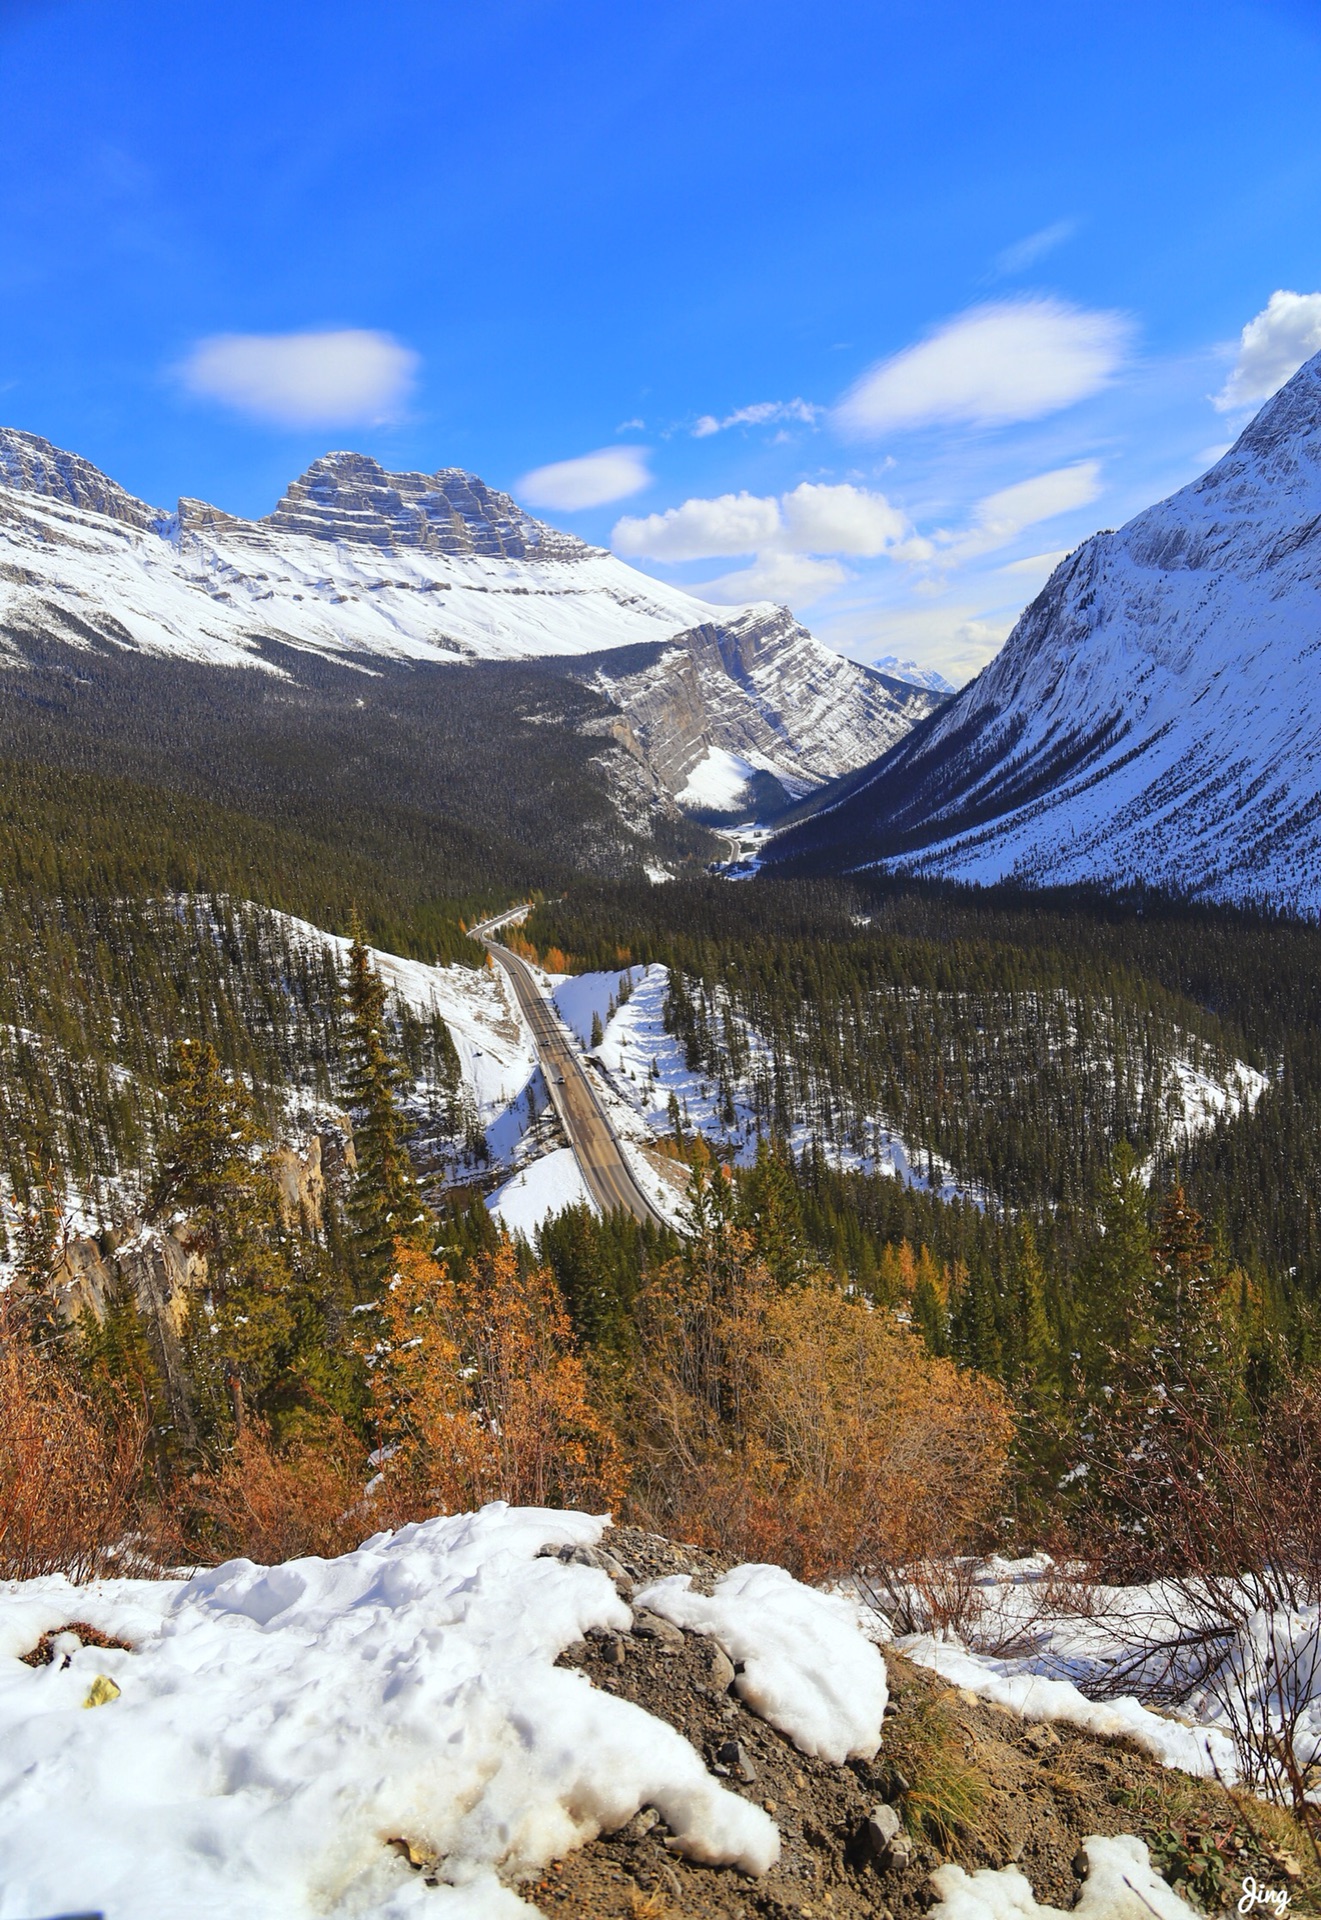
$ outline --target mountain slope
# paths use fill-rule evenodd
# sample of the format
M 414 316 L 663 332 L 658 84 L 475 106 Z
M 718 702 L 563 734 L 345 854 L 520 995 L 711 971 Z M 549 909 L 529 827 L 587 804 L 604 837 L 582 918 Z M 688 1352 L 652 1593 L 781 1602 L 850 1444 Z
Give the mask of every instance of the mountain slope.
M 173 515 L 132 497 L 87 462 L 32 435 L 0 429 L 0 650 L 30 662 L 34 640 L 85 649 L 99 642 L 146 658 L 266 671 L 298 682 L 323 663 L 371 673 L 536 659 L 581 662 L 578 675 L 613 703 L 628 705 L 628 694 L 582 657 L 642 645 L 664 649 L 645 660 L 648 693 L 662 682 L 671 698 L 653 701 L 643 734 L 620 740 L 645 766 L 645 785 L 671 800 L 712 750 L 746 755 L 794 795 L 864 763 L 935 703 L 832 653 L 782 610 L 763 605 L 726 614 L 530 517 L 508 497 L 456 468 L 429 475 L 389 473 L 364 455 L 332 452 L 312 464 L 264 520 L 247 521 L 185 498 Z
M 842 870 L 881 863 L 983 883 L 1010 877 L 1033 884 L 1148 881 L 1227 901 L 1268 896 L 1307 911 L 1321 910 L 1321 708 L 1315 671 L 1321 648 L 1321 360 L 1304 365 L 1208 474 L 1115 532 L 1097 534 L 1059 566 L 991 665 L 956 699 L 779 840 L 770 856 Z

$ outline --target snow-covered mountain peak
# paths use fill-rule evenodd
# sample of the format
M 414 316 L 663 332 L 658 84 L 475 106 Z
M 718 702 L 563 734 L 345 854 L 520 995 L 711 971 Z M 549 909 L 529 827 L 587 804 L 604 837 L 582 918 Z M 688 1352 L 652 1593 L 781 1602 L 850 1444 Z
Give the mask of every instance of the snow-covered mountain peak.
M 97 513 L 143 531 L 154 531 L 169 520 L 169 514 L 134 497 L 83 457 L 58 448 L 42 437 L 19 429 L 0 426 L 0 487 L 41 497 L 84 512 Z
M 1008 877 L 1038 883 L 1151 881 L 1226 899 L 1271 898 L 1321 911 L 1321 711 L 1315 662 L 1321 639 L 1321 359 L 1302 367 L 1207 473 L 1115 531 L 1095 535 L 1060 565 L 1017 624 L 998 657 L 927 727 L 879 760 L 832 813 L 804 823 L 779 849 L 856 867 L 877 860 L 982 882 Z
M 1200 570 L 1227 566 L 1240 574 L 1278 563 L 1318 533 L 1314 523 L 1321 512 L 1321 357 L 1307 363 L 1257 415 L 1226 454 L 1194 482 L 1139 515 L 1113 538 L 1138 566 Z
M 931 709 L 936 698 L 885 680 L 824 647 L 783 608 L 718 608 L 528 515 L 508 496 L 461 469 L 395 474 L 361 452 L 328 452 L 288 487 L 272 514 L 250 521 L 189 497 L 171 515 L 134 498 L 88 463 L 30 434 L 0 429 L 0 654 L 27 662 L 53 642 L 81 649 L 93 644 L 209 666 L 252 669 L 297 680 L 299 653 L 370 671 L 624 654 L 602 663 L 597 690 L 620 709 L 601 724 L 646 791 L 672 797 L 710 756 L 736 757 L 793 795 L 865 762 Z M 626 650 L 658 649 L 649 660 Z
M 430 474 L 389 472 L 371 457 L 348 450 L 324 454 L 293 482 L 263 526 L 324 540 L 345 541 L 387 550 L 412 549 L 450 555 L 469 554 L 494 559 L 576 559 L 594 551 L 578 538 L 550 527 L 524 512 L 508 495 L 488 487 L 480 478 L 455 467 Z

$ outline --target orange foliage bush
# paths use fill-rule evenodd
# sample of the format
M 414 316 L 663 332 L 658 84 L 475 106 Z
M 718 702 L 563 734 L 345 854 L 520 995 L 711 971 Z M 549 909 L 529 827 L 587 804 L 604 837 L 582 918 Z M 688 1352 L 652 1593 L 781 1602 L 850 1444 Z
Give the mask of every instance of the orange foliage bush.
M 1013 1424 L 997 1386 L 932 1355 L 922 1341 L 888 1315 L 846 1295 L 825 1275 L 788 1290 L 777 1288 L 736 1229 L 727 1226 L 688 1269 L 666 1275 L 646 1300 L 647 1354 L 638 1388 L 643 1460 L 634 1501 L 641 1515 L 663 1530 L 749 1558 L 779 1561 L 804 1580 L 898 1566 L 956 1552 L 970 1543 L 994 1506 L 1006 1465 Z
M 401 1243 L 396 1249 L 396 1268 L 380 1303 L 381 1324 L 371 1352 L 371 1413 L 382 1461 L 381 1483 L 373 1497 L 373 1510 L 390 1524 L 435 1513 L 462 1511 L 497 1498 L 520 1504 L 609 1508 L 621 1497 L 627 1476 L 615 1437 L 590 1402 L 586 1372 L 574 1348 L 568 1313 L 550 1271 L 521 1263 L 514 1247 L 505 1240 L 493 1251 L 453 1268 Z
M 126 1398 L 96 1405 L 49 1352 L 31 1344 L 7 1301 L 0 1305 L 0 1578 L 23 1579 L 59 1571 L 78 1582 L 106 1573 L 133 1525 L 140 1495 L 147 1428 L 146 1410 Z
M 366 1450 L 341 1420 L 334 1420 L 325 1431 L 276 1448 L 267 1427 L 257 1421 L 247 1427 L 210 1472 L 197 1472 L 172 1489 L 170 1514 L 160 1516 L 154 1543 L 160 1559 L 171 1561 L 245 1556 L 263 1565 L 311 1554 L 330 1557 L 352 1549 L 380 1524 L 369 1510 L 364 1491 L 368 1476 Z

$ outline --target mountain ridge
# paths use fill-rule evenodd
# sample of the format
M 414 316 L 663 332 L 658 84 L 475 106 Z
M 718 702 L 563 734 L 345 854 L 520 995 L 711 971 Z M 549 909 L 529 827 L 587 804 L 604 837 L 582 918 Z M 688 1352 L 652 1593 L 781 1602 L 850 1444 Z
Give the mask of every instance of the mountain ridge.
M 0 650 L 21 666 L 35 634 L 79 650 L 99 642 L 153 656 L 296 676 L 300 655 L 371 672 L 494 661 L 577 660 L 579 677 L 621 708 L 620 743 L 644 768 L 661 804 L 676 806 L 690 776 L 715 752 L 747 761 L 749 790 L 763 774 L 786 801 L 864 763 L 937 702 L 834 653 L 783 609 L 764 603 L 726 609 L 709 605 L 524 512 L 512 498 L 461 469 L 392 474 L 369 456 L 342 450 L 321 456 L 288 486 L 272 513 L 250 521 L 185 496 L 173 514 L 130 495 L 91 464 L 34 435 L 0 427 Z M 645 685 L 598 670 L 596 657 L 635 645 L 664 648 Z M 642 734 L 630 732 L 629 711 L 641 698 L 650 715 Z M 667 700 L 655 700 L 657 680 L 667 683 Z
M 947 706 L 831 794 L 825 806 L 791 826 L 768 851 L 769 860 L 855 871 L 872 865 L 976 882 L 1150 884 L 1225 901 L 1273 900 L 1311 913 L 1321 910 L 1321 715 L 1311 691 L 1321 639 L 1321 355 L 1297 372 L 1207 473 L 1114 531 L 1095 534 L 1057 567 L 991 664 Z

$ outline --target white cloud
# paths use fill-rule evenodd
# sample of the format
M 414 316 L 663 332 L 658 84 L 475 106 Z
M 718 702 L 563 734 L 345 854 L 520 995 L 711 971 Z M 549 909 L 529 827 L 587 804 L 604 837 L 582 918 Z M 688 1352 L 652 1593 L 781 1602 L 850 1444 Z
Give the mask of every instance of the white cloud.
M 622 555 L 674 562 L 755 552 L 764 563 L 773 556 L 845 554 L 872 557 L 886 552 L 905 559 L 928 557 L 933 549 L 917 537 L 908 519 L 881 494 L 848 484 L 828 485 L 804 482 L 778 499 L 743 492 L 710 499 L 691 498 L 680 506 L 639 518 L 624 517 L 615 526 L 611 544 Z M 802 578 L 819 578 L 804 571 Z
M 1012 275 L 1026 270 L 1073 236 L 1077 229 L 1077 220 L 1071 218 L 1058 221 L 1029 235 L 1008 247 L 997 255 L 994 264 L 994 277 L 1002 277 Z
M 705 438 L 736 426 L 753 426 L 779 422 L 791 422 L 812 425 L 826 409 L 797 397 L 787 402 L 771 401 L 753 404 L 733 411 L 722 419 L 710 414 L 700 416 L 691 430 L 693 438 Z
M 871 557 L 889 551 L 913 558 L 930 551 L 926 544 L 917 540 L 910 522 L 883 495 L 848 484 L 831 485 L 803 483 L 781 498 L 785 532 L 780 544 L 795 551 L 818 554 L 837 553 Z
M 1096 499 L 1101 490 L 1099 463 L 1086 461 L 1024 480 L 987 496 L 975 507 L 972 527 L 947 547 L 944 559 L 962 561 L 1004 545 L 1028 527 L 1086 505 Z
M 523 476 L 513 488 L 517 496 L 531 506 L 570 512 L 607 504 L 639 492 L 652 482 L 647 464 L 648 448 L 633 446 L 603 448 L 575 458 L 545 465 Z
M 624 517 L 616 524 L 611 541 L 616 552 L 626 556 L 678 561 L 755 552 L 776 538 L 781 526 L 780 508 L 776 499 L 760 497 L 744 492 L 711 499 L 692 498 L 676 508 L 639 518 Z
M 795 607 L 810 605 L 850 578 L 847 569 L 835 560 L 814 558 L 797 554 L 767 553 L 758 556 L 752 565 L 691 588 L 697 596 L 723 604 L 736 604 L 756 600 L 770 600 Z
M 1036 580 L 1043 583 L 1061 562 L 1074 550 L 1066 548 L 1051 552 L 1030 556 L 1008 563 L 996 570 L 1000 573 L 1019 579 Z
M 984 304 L 944 324 L 925 339 L 873 367 L 848 392 L 835 411 L 836 423 L 849 435 L 865 437 L 936 424 L 995 425 L 1038 418 L 1087 397 L 1105 385 L 1120 364 L 1131 329 L 1126 319 L 1118 313 L 1084 310 L 1055 299 L 1035 298 Z
M 349 329 L 272 335 L 226 334 L 199 341 L 178 371 L 191 393 L 221 402 L 255 418 L 289 429 L 377 423 L 396 417 L 412 387 L 420 357 L 385 332 Z
M 1243 328 L 1237 359 L 1224 388 L 1213 400 L 1221 412 L 1269 399 L 1308 359 L 1321 350 L 1321 293 L 1299 294 L 1279 289 L 1273 293 L 1266 307 Z

